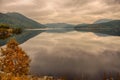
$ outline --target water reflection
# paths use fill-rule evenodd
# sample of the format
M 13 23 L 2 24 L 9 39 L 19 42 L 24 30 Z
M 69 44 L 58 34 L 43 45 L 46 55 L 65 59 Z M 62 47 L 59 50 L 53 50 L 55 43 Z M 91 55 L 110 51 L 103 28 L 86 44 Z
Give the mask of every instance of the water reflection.
M 17 35 L 15 35 L 15 34 L 10 37 L 6 38 L 8 39 L 0 40 L 0 46 L 1 46 L 7 43 L 7 41 L 11 38 L 16 38 L 16 39 L 20 44 L 23 43 L 33 37 L 45 31 L 46 30 L 24 30 L 21 34 Z
M 119 72 L 120 70 L 120 37 L 116 36 L 107 36 L 109 37 L 98 36 L 95 34 L 90 32 L 86 33 L 71 31 L 72 32 L 60 33 L 52 33 L 44 32 L 29 40 L 23 44 L 21 45 L 25 51 L 29 54 L 32 60 L 31 67 L 31 72 L 35 74 L 46 75 L 61 75 L 74 76 L 78 76 L 82 73 L 91 74 L 89 75 L 97 74 L 103 72 Z

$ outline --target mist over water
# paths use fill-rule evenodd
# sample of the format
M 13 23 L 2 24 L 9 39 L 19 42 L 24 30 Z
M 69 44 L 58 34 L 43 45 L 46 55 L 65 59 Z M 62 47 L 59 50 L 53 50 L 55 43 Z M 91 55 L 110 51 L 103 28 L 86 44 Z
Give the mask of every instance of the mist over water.
M 120 37 L 118 36 L 99 36 L 95 34 L 90 32 L 86 33 L 79 32 L 73 31 L 74 32 L 60 33 L 49 33 L 45 32 L 40 34 L 33 38 L 32 38 L 21 45 L 22 48 L 27 52 L 31 59 L 32 60 L 31 65 L 31 71 L 33 74 L 48 75 L 61 75 L 74 76 L 78 76 L 82 73 L 93 75 L 97 74 L 101 72 L 120 72 Z

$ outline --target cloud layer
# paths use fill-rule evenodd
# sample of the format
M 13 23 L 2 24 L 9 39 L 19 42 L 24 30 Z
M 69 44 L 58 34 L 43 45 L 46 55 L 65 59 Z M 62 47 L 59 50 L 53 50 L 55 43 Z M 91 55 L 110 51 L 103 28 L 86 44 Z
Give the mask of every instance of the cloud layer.
M 90 23 L 99 19 L 103 18 L 116 19 L 120 19 L 120 0 L 63 0 L 65 1 L 57 0 L 18 0 L 0 0 L 0 12 L 19 12 L 33 19 L 39 21 L 37 22 L 45 23 L 58 22 L 75 23 L 86 23 L 86 22 Z
M 118 37 L 109 36 L 109 37 L 96 36 L 95 34 L 91 33 L 72 32 L 67 32 L 69 33 L 42 33 L 39 35 L 33 38 L 21 45 L 24 50 L 29 54 L 32 60 L 31 67 L 31 69 L 32 73 L 42 75 L 60 75 L 75 76 L 73 77 L 78 76 L 82 73 L 85 73 L 90 75 L 94 75 L 98 74 L 102 72 L 119 72 L 120 70 L 120 38 Z

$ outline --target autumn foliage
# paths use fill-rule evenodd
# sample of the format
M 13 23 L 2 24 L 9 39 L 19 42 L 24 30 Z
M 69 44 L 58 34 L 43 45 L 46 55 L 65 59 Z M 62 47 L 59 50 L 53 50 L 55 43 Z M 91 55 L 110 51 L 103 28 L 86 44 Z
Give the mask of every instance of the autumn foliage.
M 0 70 L 1 72 L 6 74 L 10 74 L 14 76 L 19 76 L 28 75 L 29 73 L 30 60 L 28 55 L 17 45 L 19 45 L 15 39 L 9 39 L 11 40 L 7 43 L 6 48 L 1 48 L 1 52 L 0 63 Z
M 29 69 L 30 65 L 30 61 L 31 61 L 28 55 L 19 47 L 19 43 L 14 39 L 9 39 L 11 40 L 7 43 L 5 48 L 1 48 L 0 57 L 0 80 L 68 80 L 63 78 L 54 79 L 54 77 L 52 76 L 46 76 L 40 77 L 29 75 L 30 73 Z M 101 80 L 120 80 L 120 73 L 114 74 L 117 76 L 115 76 L 111 73 L 107 74 L 109 73 L 104 73 L 102 77 L 101 75 Z M 79 75 L 83 77 L 81 77 L 78 79 L 75 78 L 75 80 L 91 80 L 88 76 L 81 74 L 83 75 Z

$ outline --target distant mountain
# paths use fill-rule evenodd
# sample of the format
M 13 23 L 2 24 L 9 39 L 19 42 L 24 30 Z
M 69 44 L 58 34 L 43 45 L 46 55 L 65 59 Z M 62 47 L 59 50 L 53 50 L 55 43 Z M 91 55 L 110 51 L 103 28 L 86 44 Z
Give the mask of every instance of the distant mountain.
M 84 26 L 79 25 L 75 26 L 75 30 L 80 31 L 90 32 L 99 33 L 111 35 L 120 36 L 120 20 L 114 20 L 109 22 L 103 23 L 94 24 L 82 25 Z
M 95 24 L 104 23 L 112 21 L 114 20 L 110 19 L 101 19 L 96 21 L 92 24 Z
M 12 27 L 16 27 L 27 28 L 44 28 L 45 26 L 31 19 L 26 17 L 27 16 L 21 15 L 23 14 L 12 12 L 14 13 L 5 13 L 7 14 L 0 13 L 0 23 L 10 24 Z
M 48 23 L 50 24 L 45 24 L 47 27 L 52 28 L 73 28 L 74 26 L 75 25 L 64 23 Z
M 89 25 L 87 23 L 84 23 L 76 25 L 79 26 L 77 25 L 81 26 L 84 26 Z
M 33 37 L 39 34 L 45 30 L 38 31 L 37 29 L 37 31 L 27 30 L 24 29 L 26 29 L 33 28 L 31 29 L 36 28 L 43 28 L 47 27 L 43 25 L 29 18 L 28 18 L 21 14 L 17 13 L 5 13 L 7 14 L 0 13 L 0 23 L 3 23 L 8 24 L 12 27 L 18 27 L 23 28 L 23 30 L 22 34 L 18 35 L 14 35 L 11 37 L 15 37 L 19 43 L 23 43 Z M 5 45 L 3 44 L 7 44 L 6 43 L 9 39 L 9 38 L 4 40 L 0 40 L 0 46 Z
M 52 29 L 47 31 L 49 32 L 66 32 L 74 30 L 74 26 L 76 25 L 64 23 L 50 23 L 48 24 L 44 24 L 49 28 L 50 28 Z

